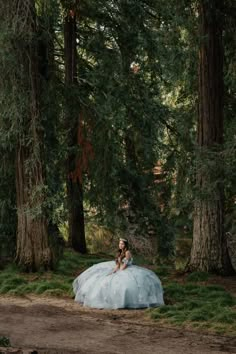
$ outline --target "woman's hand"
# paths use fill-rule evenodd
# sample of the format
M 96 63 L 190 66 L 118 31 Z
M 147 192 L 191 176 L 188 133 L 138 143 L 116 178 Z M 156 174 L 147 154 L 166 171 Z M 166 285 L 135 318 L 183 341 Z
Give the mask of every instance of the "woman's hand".
M 114 273 L 116 273 L 119 268 L 119 265 L 117 265 L 113 271 L 107 274 L 110 275 Z

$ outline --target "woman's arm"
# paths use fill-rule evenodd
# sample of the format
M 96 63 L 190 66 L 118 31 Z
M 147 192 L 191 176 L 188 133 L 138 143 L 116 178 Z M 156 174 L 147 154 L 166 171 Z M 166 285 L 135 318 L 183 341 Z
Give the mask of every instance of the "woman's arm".
M 115 273 L 119 268 L 119 263 L 118 263 L 112 272 L 113 273 Z
M 123 263 L 120 268 L 120 270 L 125 270 L 123 269 L 127 268 L 127 264 L 130 259 L 131 259 L 131 255 L 130 251 L 126 251 L 125 257 L 127 261 L 127 263 Z

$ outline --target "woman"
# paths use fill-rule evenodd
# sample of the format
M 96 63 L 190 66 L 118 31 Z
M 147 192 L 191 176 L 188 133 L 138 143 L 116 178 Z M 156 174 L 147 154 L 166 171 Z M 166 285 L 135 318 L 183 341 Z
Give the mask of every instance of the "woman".
M 75 301 L 81 303 L 85 306 L 96 308 L 112 309 L 129 308 L 142 308 L 159 306 L 164 304 L 163 295 L 163 291 L 161 283 L 159 279 L 154 272 L 142 267 L 136 266 L 132 264 L 133 260 L 128 245 L 128 241 L 124 239 L 120 239 L 119 244 L 119 250 L 115 261 L 102 262 L 89 268 L 77 277 L 73 283 L 73 290 L 75 294 Z

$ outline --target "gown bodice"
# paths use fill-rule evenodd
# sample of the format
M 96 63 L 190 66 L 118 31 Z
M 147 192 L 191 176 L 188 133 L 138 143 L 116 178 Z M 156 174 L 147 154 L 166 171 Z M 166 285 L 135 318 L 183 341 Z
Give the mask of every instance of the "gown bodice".
M 126 264 L 128 266 L 133 264 L 133 258 L 127 259 L 125 256 L 122 260 L 122 263 Z

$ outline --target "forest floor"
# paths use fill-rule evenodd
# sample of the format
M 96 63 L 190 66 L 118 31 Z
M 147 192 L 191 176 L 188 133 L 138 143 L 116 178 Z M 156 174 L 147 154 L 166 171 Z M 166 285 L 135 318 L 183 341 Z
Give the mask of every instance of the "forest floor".
M 146 354 L 150 353 L 171 354 L 204 354 L 209 353 L 213 354 L 236 353 L 236 338 L 212 334 L 197 330 L 196 331 L 180 328 L 174 328 L 152 321 L 145 310 L 102 310 L 90 309 L 83 307 L 69 298 L 59 298 L 34 295 L 28 295 L 20 297 L 5 295 L 0 295 L 0 334 L 10 339 L 11 348 L 0 348 L 0 353 L 49 354 L 75 353 L 82 354 Z

